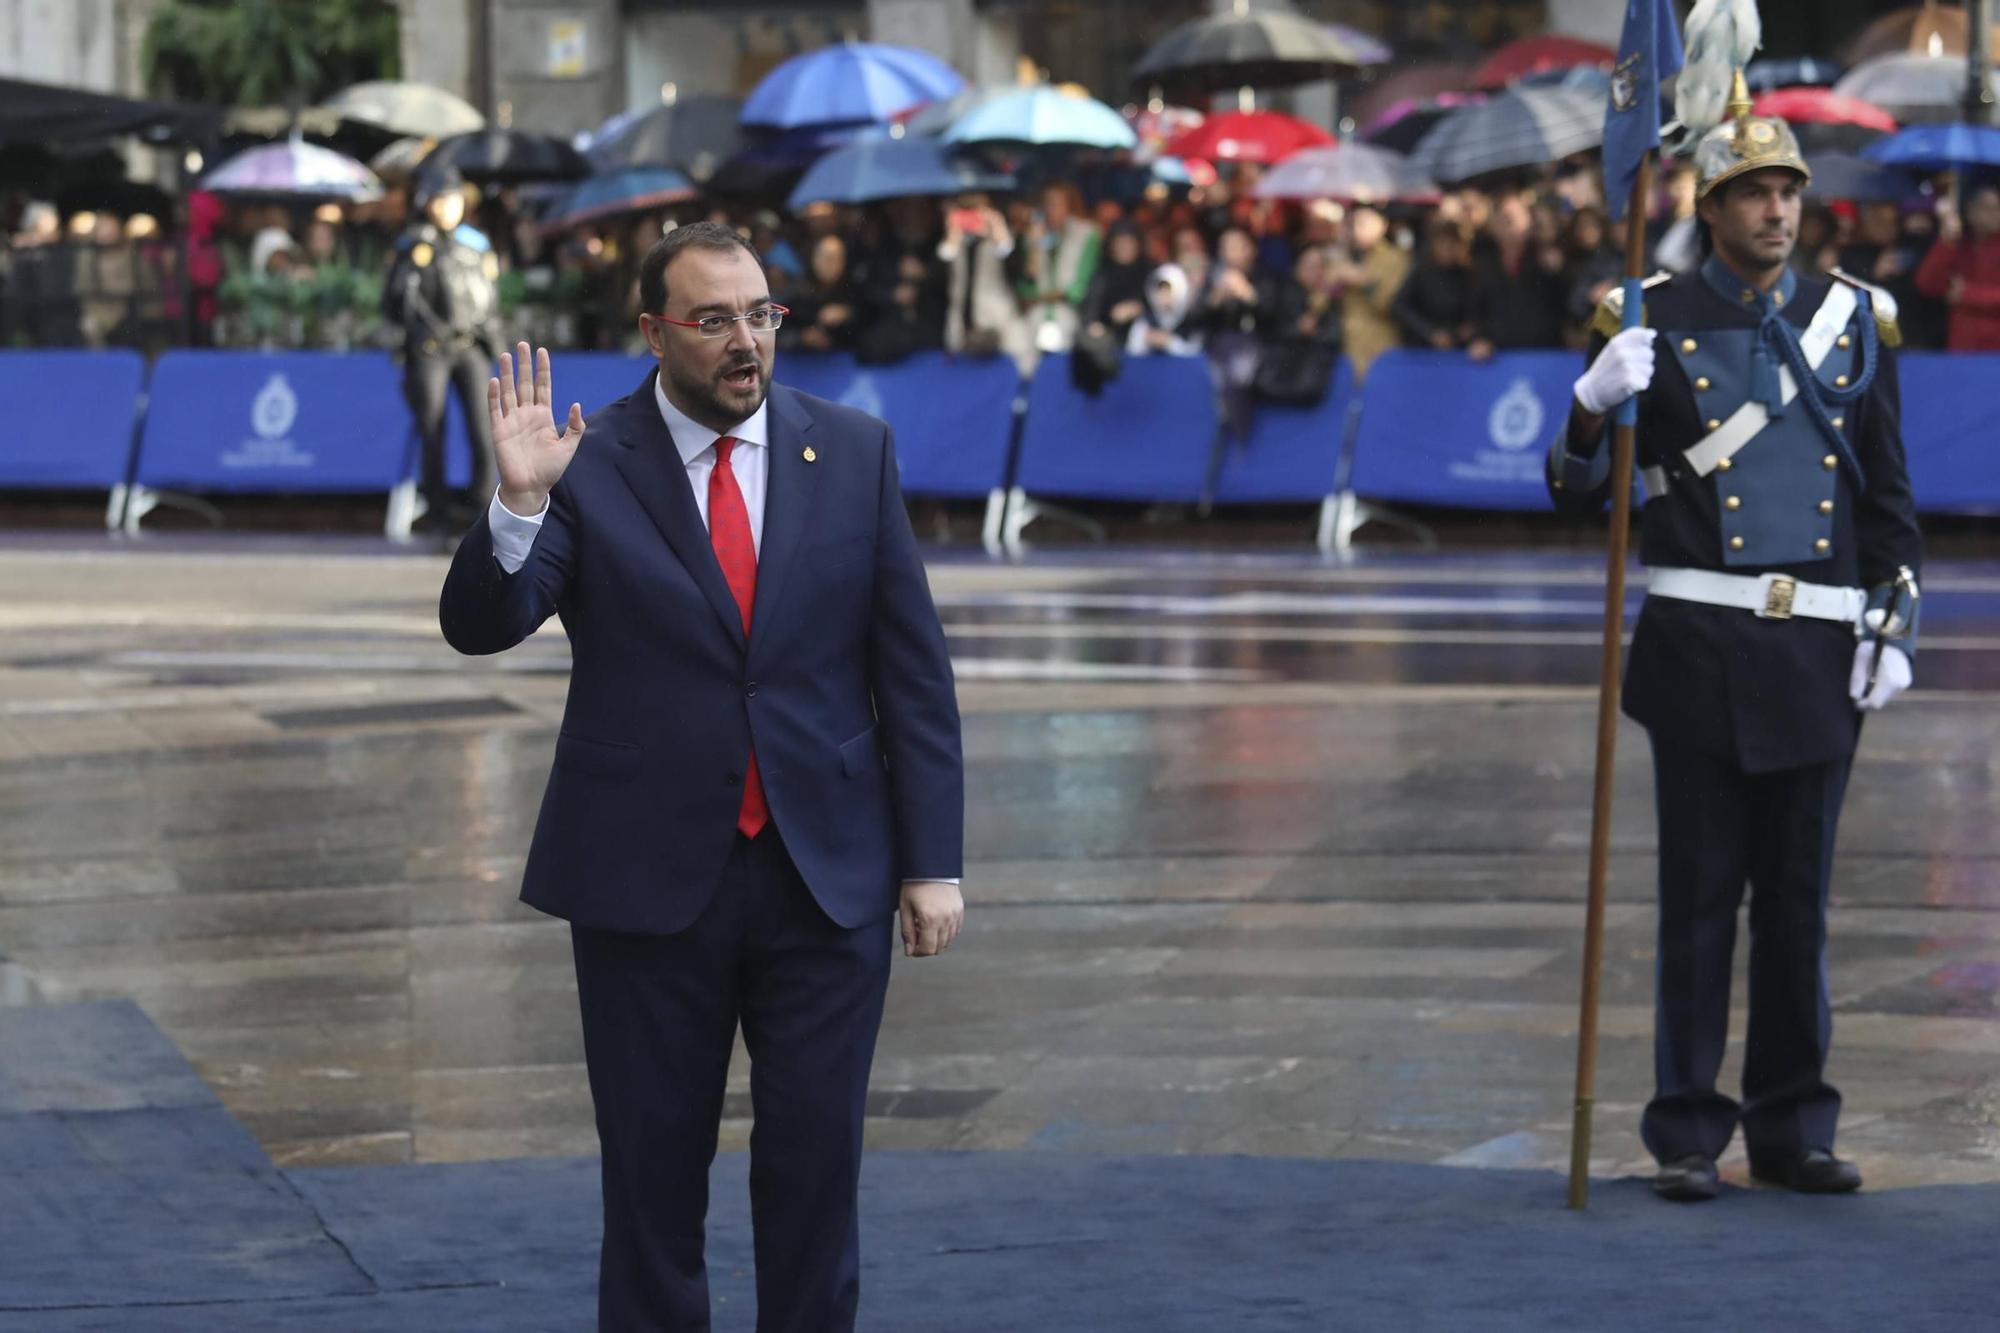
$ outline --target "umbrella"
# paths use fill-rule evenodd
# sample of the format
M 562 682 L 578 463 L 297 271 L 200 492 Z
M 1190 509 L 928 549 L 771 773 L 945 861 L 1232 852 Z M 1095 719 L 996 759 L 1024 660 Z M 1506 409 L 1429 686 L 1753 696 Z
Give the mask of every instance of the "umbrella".
M 1816 160 L 1816 155 L 1827 152 L 1856 153 L 1885 136 L 1885 131 L 1848 123 L 1827 124 L 1806 122 L 1793 127 L 1798 143 L 1810 162 Z
M 1193 96 L 1242 87 L 1279 87 L 1320 80 L 1378 62 L 1379 44 L 1371 40 L 1359 43 L 1343 38 L 1343 31 L 1290 13 L 1275 11 L 1245 12 L 1246 6 L 1239 0 L 1236 12 L 1197 20 L 1175 28 L 1156 41 L 1132 71 L 1136 83 L 1161 85 L 1179 95 Z
M 1875 104 L 1903 123 L 1949 121 L 1955 119 L 1961 106 L 1968 76 L 1964 59 L 1904 53 L 1875 56 L 1853 67 L 1834 87 L 1834 92 Z M 1995 76 L 1994 86 L 2000 90 L 2000 76 Z
M 422 163 L 426 170 L 454 166 L 467 181 L 488 185 L 557 180 L 580 180 L 591 174 L 589 161 L 565 140 L 500 127 L 444 138 Z
M 952 96 L 914 108 L 893 118 L 910 134 L 934 137 L 941 136 L 957 121 L 972 110 L 996 98 L 1019 90 L 1018 84 L 988 85 L 968 85 Z
M 1957 123 L 1914 126 L 1877 141 L 1863 150 L 1862 156 L 1875 163 L 1919 171 L 1941 171 L 1973 166 L 2000 167 L 2000 128 Z
M 1944 8 L 1928 2 L 1889 12 L 1876 19 L 1851 38 L 1841 54 L 1848 63 L 1853 64 L 1881 54 L 1909 52 L 1964 57 L 1969 49 L 1970 21 L 1966 10 L 1958 7 Z
M 1351 89 L 1343 87 L 1343 105 L 1358 125 L 1373 126 L 1388 121 L 1392 109 L 1449 94 L 1455 94 L 1471 86 L 1475 64 L 1461 61 L 1439 61 L 1401 67 L 1393 72 L 1377 71 L 1378 76 Z
M 955 95 L 965 82 L 947 63 L 926 52 L 893 46 L 849 41 L 792 57 L 774 68 L 753 90 L 742 107 L 741 124 L 783 129 L 819 126 L 881 123 L 912 107 Z
M 997 191 L 1013 188 L 1011 177 L 979 172 L 974 166 L 952 157 L 946 146 L 934 137 L 908 136 L 900 138 L 869 137 L 831 152 L 814 163 L 791 194 L 787 206 L 794 211 L 814 203 L 858 204 L 893 198 L 950 196 L 971 191 Z
M 565 229 L 619 215 L 644 212 L 692 199 L 698 193 L 693 183 L 682 172 L 664 167 L 630 168 L 587 179 L 574 186 L 551 211 L 544 226 L 551 230 Z
M 1300 151 L 1273 169 L 1253 191 L 1258 198 L 1297 200 L 1331 199 L 1351 203 L 1436 203 L 1442 195 L 1437 185 L 1401 154 L 1362 143 L 1346 143 Z
M 398 137 L 441 138 L 485 128 L 485 118 L 467 102 L 441 89 L 418 83 L 391 81 L 370 81 L 353 85 L 319 104 L 318 109 L 332 112 L 344 119 L 376 126 Z
M 1892 133 L 1898 128 L 1895 118 L 1875 105 L 1818 87 L 1797 87 L 1768 92 L 1756 98 L 1753 105 L 1754 115 L 1783 119 L 1790 123 L 1849 124 Z
M 1831 87 L 1844 72 L 1844 67 L 1824 59 L 1807 56 L 1761 60 L 1751 63 L 1746 70 L 1746 82 L 1753 93 L 1788 87 L 1813 86 Z
M 765 199 L 775 204 L 783 199 L 816 161 L 832 150 L 852 142 L 872 131 L 869 126 L 809 127 L 778 132 L 760 131 L 747 136 L 743 147 L 719 167 L 704 187 L 709 194 Z
M 1610 66 L 1617 57 L 1613 50 L 1600 44 L 1562 35 L 1543 35 L 1519 39 L 1501 47 L 1480 64 L 1474 75 L 1473 86 L 1479 88 L 1501 88 L 1526 76 L 1569 69 L 1579 66 Z
M 670 167 L 699 183 L 712 176 L 717 168 L 741 148 L 742 138 L 739 122 L 741 102 L 734 98 L 717 95 L 693 95 L 616 116 L 575 144 L 600 172 L 637 167 Z
M 1101 102 L 1044 85 L 1003 94 L 974 108 L 945 131 L 944 141 L 953 144 L 993 143 L 1038 146 L 1062 146 L 1104 149 L 1130 149 L 1137 145 L 1137 135 L 1121 115 Z
M 1437 124 L 1463 107 L 1482 105 L 1488 100 L 1486 94 L 1468 93 L 1447 93 L 1427 100 L 1399 103 L 1386 109 L 1361 135 L 1362 139 L 1377 146 L 1406 154 L 1410 153 Z
M 1270 111 L 1219 113 L 1169 142 L 1165 150 L 1170 156 L 1199 158 L 1214 161 L 1237 161 L 1270 164 L 1282 161 L 1301 150 L 1333 143 L 1333 136 L 1317 126 L 1297 118 Z
M 408 181 L 415 173 L 424 159 L 436 147 L 436 140 L 425 137 L 408 137 L 393 141 L 368 160 L 369 168 L 387 184 L 400 185 Z
M 381 196 L 381 184 L 364 164 L 326 148 L 296 138 L 240 152 L 205 176 L 200 187 L 213 193 L 241 198 L 311 201 L 369 202 Z
M 1812 180 L 1807 190 L 1807 196 L 1822 200 L 1848 200 L 1856 202 L 1899 202 L 1916 194 L 1909 176 L 1890 168 L 1847 153 L 1825 153 L 1811 160 Z
M 1326 24 L 1326 28 L 1336 41 L 1350 50 L 1355 58 L 1351 62 L 1358 66 L 1376 66 L 1388 64 L 1394 60 L 1395 54 L 1392 48 L 1372 35 L 1341 24 Z
M 1457 183 L 1492 174 L 1545 165 L 1576 153 L 1598 148 L 1602 144 L 1605 100 L 1583 90 L 1559 88 L 1518 88 L 1493 98 L 1483 105 L 1462 108 L 1438 123 L 1418 145 L 1411 158 L 1416 165 L 1440 182 Z

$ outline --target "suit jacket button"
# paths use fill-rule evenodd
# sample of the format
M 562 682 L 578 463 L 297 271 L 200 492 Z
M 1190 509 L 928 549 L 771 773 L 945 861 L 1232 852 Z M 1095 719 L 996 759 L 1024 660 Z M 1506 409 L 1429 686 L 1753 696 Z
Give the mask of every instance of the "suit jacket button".
M 743 779 L 741 774 L 733 771 L 724 774 L 724 786 L 733 787 L 740 785 Z
M 758 686 L 757 682 L 752 681 L 747 683 L 744 688 L 745 697 L 753 698 L 757 696 L 758 690 Z

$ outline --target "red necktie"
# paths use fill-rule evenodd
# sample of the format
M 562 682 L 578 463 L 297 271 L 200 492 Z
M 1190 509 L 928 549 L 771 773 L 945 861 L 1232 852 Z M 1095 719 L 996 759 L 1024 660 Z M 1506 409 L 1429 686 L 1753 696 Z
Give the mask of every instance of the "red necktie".
M 740 611 L 746 640 L 751 630 L 757 571 L 757 556 L 747 508 L 729 459 L 738 439 L 725 435 L 715 442 L 716 460 L 709 482 L 708 505 L 709 529 L 715 556 Z M 743 796 L 736 827 L 747 838 L 755 838 L 768 822 L 769 812 L 753 748 L 746 766 Z

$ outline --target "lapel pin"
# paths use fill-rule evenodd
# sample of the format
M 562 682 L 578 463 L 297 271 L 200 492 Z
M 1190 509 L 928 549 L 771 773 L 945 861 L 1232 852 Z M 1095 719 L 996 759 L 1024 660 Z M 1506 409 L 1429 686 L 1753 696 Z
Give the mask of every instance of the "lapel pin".
M 808 446 L 803 450 L 803 458 L 805 462 L 812 463 L 816 461 L 817 455 L 815 451 L 812 447 Z

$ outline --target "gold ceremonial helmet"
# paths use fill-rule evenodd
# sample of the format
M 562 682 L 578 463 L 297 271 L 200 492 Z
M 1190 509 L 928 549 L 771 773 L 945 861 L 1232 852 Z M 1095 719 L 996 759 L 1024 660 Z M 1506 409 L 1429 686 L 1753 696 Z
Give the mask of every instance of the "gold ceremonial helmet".
M 1703 199 L 1716 187 L 1738 177 L 1758 170 L 1778 168 L 1796 171 L 1808 184 L 1812 177 L 1791 127 L 1783 119 L 1751 115 L 1752 103 L 1742 70 L 1736 71 L 1726 120 L 1698 140 L 1693 156 L 1697 177 L 1697 200 Z

